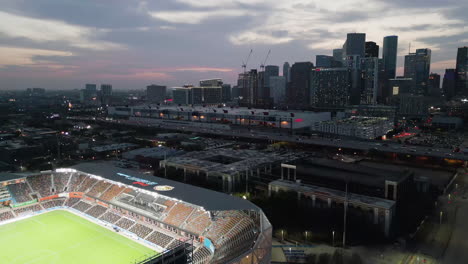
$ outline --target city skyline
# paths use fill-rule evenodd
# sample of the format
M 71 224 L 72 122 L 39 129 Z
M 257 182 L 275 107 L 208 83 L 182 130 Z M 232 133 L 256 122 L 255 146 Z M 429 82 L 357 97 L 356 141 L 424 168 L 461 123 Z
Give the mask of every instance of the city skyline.
M 30 87 L 43 87 L 49 89 L 82 89 L 85 83 L 111 83 L 116 90 L 141 89 L 152 83 L 174 86 L 190 83 L 195 84 L 201 79 L 218 77 L 231 84 L 235 84 L 242 62 L 250 49 L 254 50 L 247 68 L 259 68 L 270 48 L 272 53 L 267 64 L 282 66 L 284 62 L 315 61 L 315 55 L 332 55 L 333 49 L 341 48 L 348 32 L 366 32 L 366 41 L 374 41 L 382 48 L 384 36 L 395 35 L 399 36 L 397 66 L 397 75 L 403 75 L 404 56 L 408 53 L 409 41 L 412 53 L 417 49 L 428 48 L 432 50 L 431 71 L 443 75 L 446 68 L 455 68 L 457 48 L 465 46 L 468 41 L 467 19 L 463 12 L 463 4 L 452 1 L 442 3 L 434 1 L 417 1 L 413 3 L 376 1 L 345 1 L 330 3 L 294 0 L 287 3 L 277 3 L 273 1 L 205 1 L 179 0 L 175 2 L 151 3 L 144 1 L 114 1 L 112 7 L 101 1 L 84 2 L 50 1 L 38 3 L 2 2 L 0 17 L 4 21 L 0 27 L 0 49 L 3 54 L 9 54 L 0 63 L 1 90 L 14 89 L 20 90 Z

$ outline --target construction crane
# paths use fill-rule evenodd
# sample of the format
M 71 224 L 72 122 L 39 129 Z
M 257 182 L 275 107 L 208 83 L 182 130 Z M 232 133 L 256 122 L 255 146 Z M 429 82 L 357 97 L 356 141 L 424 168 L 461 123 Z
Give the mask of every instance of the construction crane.
M 265 59 L 264 60 L 261 64 L 260 67 L 262 72 L 263 70 L 264 72 L 265 65 L 268 59 L 271 52 L 271 50 L 269 50 L 267 54 Z
M 252 53 L 253 53 L 253 50 L 251 49 L 245 61 L 242 61 L 243 74 L 244 73 L 246 73 L 246 70 L 247 64 L 250 58 Z

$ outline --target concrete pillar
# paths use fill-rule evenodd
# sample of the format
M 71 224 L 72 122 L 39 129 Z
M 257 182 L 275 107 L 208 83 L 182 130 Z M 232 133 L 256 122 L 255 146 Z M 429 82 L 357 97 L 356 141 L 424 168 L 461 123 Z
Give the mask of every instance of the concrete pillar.
M 298 180 L 297 179 L 296 177 L 297 175 L 297 171 L 298 170 L 294 169 L 294 181 Z
M 327 198 L 328 208 L 331 208 L 331 201 L 332 203 L 331 199 L 332 198 Z
M 228 192 L 232 192 L 233 190 L 232 181 L 232 177 L 231 175 L 227 175 L 229 176 L 225 176 L 227 177 L 228 185 Z
M 386 237 L 389 237 L 390 233 L 390 226 L 392 219 L 392 214 L 390 210 L 385 210 L 385 225 L 384 223 L 385 228 L 384 232 Z
M 222 186 L 223 192 L 226 192 L 225 185 L 225 176 L 222 176 Z
M 281 167 L 281 180 L 285 179 L 284 178 L 284 172 L 283 174 L 284 169 L 285 168 Z
M 287 177 L 289 181 L 290 179 L 290 170 L 291 169 L 287 168 Z
M 272 170 L 272 166 L 273 165 L 269 164 L 269 171 L 271 174 Z
M 373 222 L 375 225 L 378 224 L 378 216 L 379 212 L 378 208 L 374 208 L 373 211 L 374 211 L 374 215 L 373 220 L 374 218 Z
M 312 207 L 315 207 L 316 205 L 316 195 L 312 195 Z
M 257 176 L 260 177 L 260 168 L 257 168 Z

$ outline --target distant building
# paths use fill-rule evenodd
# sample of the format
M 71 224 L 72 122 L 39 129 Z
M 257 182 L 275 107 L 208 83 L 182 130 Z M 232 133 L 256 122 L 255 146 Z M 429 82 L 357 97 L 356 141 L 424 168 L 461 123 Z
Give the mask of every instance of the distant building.
M 245 106 L 253 106 L 255 103 L 258 97 L 258 73 L 256 69 L 253 69 L 248 72 L 239 74 L 238 82 L 237 86 L 240 88 L 241 94 L 239 97 L 240 101 L 241 104 Z
M 366 139 L 374 139 L 385 135 L 393 129 L 394 124 L 393 120 L 383 117 L 352 117 L 350 118 L 332 121 L 328 121 L 317 123 L 312 127 L 312 131 L 318 131 L 323 133 L 336 134 L 345 136 L 361 138 Z
M 192 103 L 192 96 L 191 89 L 186 87 L 177 87 L 173 89 L 173 103 L 179 105 L 187 105 Z
M 362 84 L 361 91 L 360 104 L 365 105 L 371 105 L 377 103 L 378 79 L 379 75 L 378 66 L 378 61 L 379 61 L 377 57 L 367 57 L 361 59 L 361 69 L 362 71 L 361 75 L 362 79 L 361 86 Z
M 158 85 L 152 84 L 154 85 L 151 85 L 147 86 L 147 101 L 151 103 L 163 103 L 166 97 L 166 86 Z
M 343 61 L 343 49 L 333 49 L 333 58 L 335 62 L 337 65 L 337 67 L 342 67 Z
M 242 95 L 242 88 L 236 85 L 237 86 L 232 87 L 231 91 L 231 95 L 233 100 L 239 100 L 239 97 L 243 96 Z
M 222 103 L 222 87 L 195 87 L 187 85 L 183 87 L 177 87 L 173 89 L 173 100 L 174 104 L 181 105 L 217 105 Z
M 333 64 L 334 59 L 333 56 L 323 55 L 316 55 L 316 67 L 325 68 L 331 68 Z
M 88 104 L 93 103 L 97 103 L 97 85 L 95 84 L 86 84 L 84 89 L 80 91 L 80 102 L 83 103 Z
M 290 66 L 288 62 L 285 62 L 283 65 L 283 76 L 285 77 L 287 84 L 290 80 Z
M 291 70 L 291 77 L 287 92 L 288 102 L 291 106 L 301 108 L 308 107 L 310 104 L 310 73 L 314 65 L 310 62 L 297 62 L 292 65 Z
M 221 104 L 222 102 L 222 87 L 202 87 L 202 101 L 200 102 L 196 102 L 195 100 L 191 103 L 196 104 Z
M 456 79 L 457 75 L 456 73 L 456 69 L 446 69 L 445 72 L 443 79 L 442 89 L 446 100 L 450 100 L 455 96 L 456 92 Z
M 275 104 L 279 104 L 284 103 L 284 102 L 286 98 L 286 77 L 282 76 L 272 76 L 269 81 L 270 85 L 270 95 L 273 100 L 274 105 Z
M 322 69 L 318 68 L 310 72 L 310 101 L 312 106 L 317 107 L 343 107 L 348 105 L 350 96 L 350 77 L 351 71 L 346 68 L 334 68 Z
M 425 118 L 428 114 L 428 105 L 427 98 L 423 96 L 413 95 L 407 94 L 403 94 L 399 96 L 399 109 L 398 113 L 400 117 L 411 118 Z
M 229 84 L 223 84 L 222 87 L 222 101 L 225 102 L 230 102 L 232 100 L 231 89 L 231 85 Z
M 259 86 L 258 92 L 257 105 L 261 105 L 265 106 L 271 104 L 270 85 L 270 77 L 275 77 L 279 76 L 279 67 L 275 65 L 267 65 L 263 73 L 261 71 L 259 74 L 259 80 L 258 78 L 259 83 L 258 88 Z
M 360 104 L 363 84 L 362 83 L 362 71 L 361 69 L 362 65 L 361 58 L 364 58 L 359 55 L 347 55 L 344 62 L 345 66 L 350 70 L 350 83 L 351 83 L 349 95 L 350 97 L 350 104 L 355 105 Z
M 365 57 L 373 57 L 378 58 L 379 56 L 379 44 L 378 46 L 375 42 L 369 41 L 370 42 L 365 42 Z
M 405 56 L 404 73 L 405 78 L 412 78 L 414 83 L 413 88 L 411 92 L 416 95 L 428 95 L 428 82 L 430 70 L 431 56 L 431 49 L 417 49 L 415 53 L 411 53 Z
M 365 55 L 365 44 L 366 34 L 364 33 L 349 33 L 348 32 L 346 41 L 343 47 L 343 56 L 355 55 L 359 55 L 361 58 L 366 56 Z
M 411 78 L 397 77 L 398 78 L 390 79 L 388 80 L 389 84 L 388 83 L 390 90 L 390 95 L 388 96 L 397 96 L 401 94 L 410 94 L 412 89 L 413 81 Z
M 383 50 L 382 54 L 384 69 L 386 76 L 387 79 L 392 79 L 396 77 L 397 54 L 398 48 L 398 36 L 386 36 L 383 40 Z
M 112 85 L 108 84 L 101 84 L 100 90 L 101 104 L 106 104 L 106 105 L 110 104 L 112 95 Z
M 199 85 L 200 83 L 200 87 L 222 87 L 223 83 L 222 79 L 216 78 L 218 79 L 210 79 L 200 80 Z
M 345 110 L 345 117 L 349 118 L 352 117 L 356 116 L 371 117 L 385 117 L 389 119 L 394 121 L 395 120 L 397 108 L 395 106 L 381 105 L 354 105 L 352 106 L 348 106 Z
M 428 95 L 434 97 L 439 97 L 441 96 L 440 85 L 441 77 L 439 74 L 435 73 L 431 73 L 429 76 L 428 85 Z
M 456 66 L 456 94 L 466 96 L 468 96 L 468 46 L 464 46 L 466 47 L 462 47 L 458 48 Z

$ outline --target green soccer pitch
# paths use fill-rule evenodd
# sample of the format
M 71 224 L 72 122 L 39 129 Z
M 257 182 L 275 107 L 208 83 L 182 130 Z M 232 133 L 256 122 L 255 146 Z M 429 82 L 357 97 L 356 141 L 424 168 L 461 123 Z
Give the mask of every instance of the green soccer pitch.
M 67 211 L 57 210 L 0 226 L 0 264 L 57 264 L 61 263 L 74 264 L 130 264 L 147 256 L 154 255 L 155 251 L 130 239 Z

